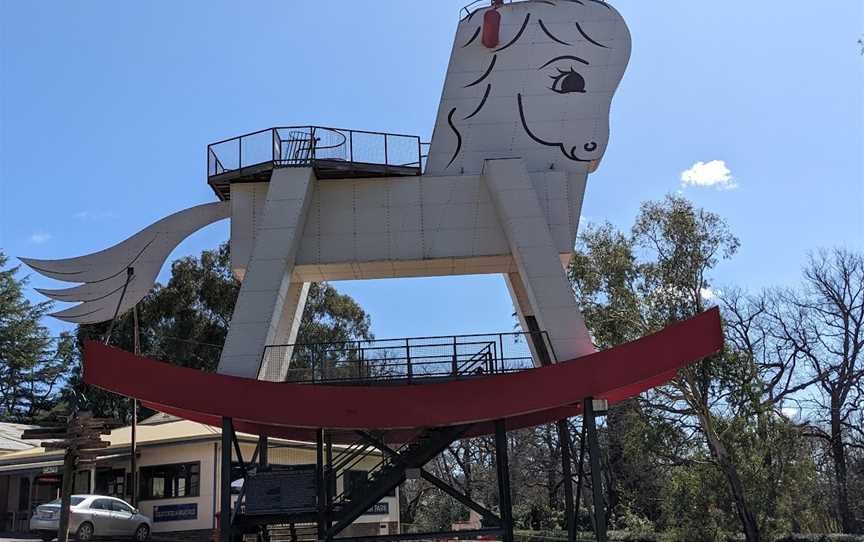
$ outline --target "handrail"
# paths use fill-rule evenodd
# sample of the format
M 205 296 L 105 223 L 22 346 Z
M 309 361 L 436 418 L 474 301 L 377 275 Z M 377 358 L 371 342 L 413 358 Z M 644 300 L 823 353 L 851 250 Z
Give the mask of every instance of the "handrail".
M 528 336 L 536 332 L 528 332 L 514 332 L 478 333 L 458 335 L 441 335 L 421 336 L 405 338 L 406 337 L 380 339 L 356 340 L 329 342 L 297 343 L 273 344 L 266 346 L 271 347 L 306 346 L 358 343 L 359 342 L 392 342 L 409 340 L 410 341 L 438 339 L 452 339 L 453 337 L 462 338 L 501 336 Z M 548 332 L 544 331 L 540 331 L 540 333 L 546 336 L 548 341 Z M 485 343 L 485 341 L 473 343 L 478 344 Z M 469 344 L 471 343 L 460 343 L 458 344 Z
M 315 129 L 322 129 L 340 132 L 349 132 L 372 135 L 387 135 L 397 137 L 415 138 L 419 140 L 420 136 L 412 134 L 360 130 L 344 128 L 322 126 L 318 125 L 292 125 L 290 126 L 276 126 L 251 132 L 228 138 L 208 144 L 208 147 L 225 143 L 274 130 L 282 130 L 306 128 Z M 427 145 L 431 143 L 422 143 Z
M 460 18 L 465 18 L 461 16 L 463 11 L 466 13 L 465 17 L 469 16 L 474 12 L 470 8 L 478 4 L 483 3 L 489 3 L 488 0 L 473 0 L 472 2 L 462 7 L 459 12 Z
M 398 339 L 304 343 L 266 346 L 259 363 L 259 375 L 264 369 L 268 374 L 261 378 L 284 378 L 285 382 L 306 383 L 359 383 L 381 381 L 411 381 L 427 378 L 459 378 L 482 374 L 499 374 L 527 369 L 557 360 L 546 332 L 510 332 L 494 334 L 474 334 L 462 336 L 438 336 Z
M 209 178 L 263 164 L 271 164 L 275 167 L 306 166 L 321 160 L 330 161 L 332 168 L 332 163 L 345 162 L 352 169 L 358 164 L 382 167 L 387 174 L 389 168 L 406 168 L 417 169 L 418 176 L 424 160 L 423 145 L 419 136 L 414 135 L 328 127 L 312 125 L 274 127 L 255 131 L 211 143 L 207 146 L 208 152 L 207 174 Z M 262 136 L 271 133 L 268 144 Z M 361 142 L 361 148 L 356 150 L 358 135 Z M 244 144 L 253 148 L 251 153 L 244 149 Z M 286 131 L 289 137 L 282 137 Z M 361 136 L 371 136 L 371 140 Z

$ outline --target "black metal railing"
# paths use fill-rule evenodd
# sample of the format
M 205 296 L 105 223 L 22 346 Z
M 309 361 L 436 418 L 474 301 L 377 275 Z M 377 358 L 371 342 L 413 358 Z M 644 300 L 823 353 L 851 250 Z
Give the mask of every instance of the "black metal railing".
M 424 159 L 420 137 L 411 135 L 364 131 L 315 126 L 293 126 L 269 128 L 210 144 L 207 148 L 208 178 L 260 165 L 270 165 L 274 167 L 309 167 L 320 161 L 338 162 L 350 167 L 357 166 L 378 166 L 403 170 L 414 168 L 419 176 Z
M 492 7 L 490 6 L 494 3 L 489 0 L 474 0 L 461 8 L 459 12 L 460 20 L 467 18 L 477 11 Z M 502 3 L 508 3 L 514 0 L 502 0 Z
M 364 340 L 328 343 L 274 345 L 266 346 L 259 369 L 259 379 L 297 383 L 368 383 L 386 381 L 412 381 L 431 378 L 453 378 L 505 373 L 530 369 L 541 363 L 535 363 L 535 354 L 540 358 L 554 352 L 546 332 L 530 333 L 507 333 L 376 340 Z

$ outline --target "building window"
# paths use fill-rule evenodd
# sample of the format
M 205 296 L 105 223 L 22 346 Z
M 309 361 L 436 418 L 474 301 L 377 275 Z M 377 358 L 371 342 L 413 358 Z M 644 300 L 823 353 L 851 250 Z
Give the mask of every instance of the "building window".
M 126 483 L 125 469 L 101 469 L 96 471 L 96 494 L 112 496 L 122 499 L 125 496 L 127 484 Z
M 344 494 L 349 497 L 367 481 L 368 475 L 367 471 L 363 470 L 349 470 L 344 473 L 343 484 Z
M 199 495 L 200 477 L 200 462 L 142 467 L 140 471 L 141 488 L 139 497 L 143 500 L 189 497 L 195 497 Z

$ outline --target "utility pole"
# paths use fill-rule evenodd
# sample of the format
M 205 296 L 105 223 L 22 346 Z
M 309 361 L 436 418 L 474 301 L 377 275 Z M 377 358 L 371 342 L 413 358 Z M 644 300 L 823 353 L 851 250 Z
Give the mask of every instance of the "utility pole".
M 137 420 L 138 402 L 136 398 L 131 398 L 131 441 L 130 478 L 128 486 L 130 497 L 130 501 L 134 508 L 137 505 Z M 135 272 L 133 267 L 127 267 L 126 271 L 127 273 L 125 282 L 112 319 L 103 339 L 104 344 L 108 345 L 110 341 L 111 335 L 119 315 L 120 309 L 129 284 L 134 277 Z M 140 335 L 139 330 L 138 307 L 137 302 L 133 307 L 133 352 L 136 356 L 140 356 Z
M 138 492 L 137 489 L 138 484 L 137 459 L 137 425 L 138 403 L 137 398 L 132 398 L 131 444 L 131 453 L 130 468 L 131 474 L 129 487 L 130 493 L 130 500 L 133 507 L 137 507 Z M 140 339 L 139 328 L 138 307 L 137 302 L 133 309 L 133 335 L 134 347 L 133 351 L 136 356 L 140 356 Z

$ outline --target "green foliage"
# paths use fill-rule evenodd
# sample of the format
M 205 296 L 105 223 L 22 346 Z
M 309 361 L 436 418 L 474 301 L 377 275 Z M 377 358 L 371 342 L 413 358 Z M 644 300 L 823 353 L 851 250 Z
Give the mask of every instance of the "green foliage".
M 18 267 L 5 268 L 9 259 L 0 251 L 0 421 L 28 422 L 54 408 L 58 388 L 68 370 L 72 357 L 72 339 L 65 335 L 55 342 L 40 321 L 50 308 L 50 303 L 32 304 L 24 295 L 23 290 L 27 282 L 27 278 L 18 278 Z
M 774 413 L 775 404 L 763 396 L 766 385 L 750 354 L 729 347 L 723 354 L 711 357 L 682 370 L 672 384 L 613 408 L 608 417 L 609 462 L 612 473 L 613 519 L 619 523 L 630 517 L 644 518 L 681 539 L 714 540 L 743 528 L 755 536 L 801 527 L 802 516 L 788 509 L 790 500 L 813 469 L 799 430 Z M 719 216 L 699 208 L 681 197 L 669 196 L 662 201 L 644 203 L 630 233 L 621 233 L 609 224 L 591 228 L 582 234 L 570 268 L 570 276 L 594 338 L 601 347 L 613 347 L 704 311 L 715 293 L 709 276 L 718 263 L 735 255 L 740 243 Z
M 413 527 L 416 532 L 430 532 L 450 530 L 453 523 L 460 521 L 465 518 L 464 508 L 459 504 L 449 497 L 439 492 L 430 492 L 424 500 L 423 506 L 419 507 L 415 519 Z

